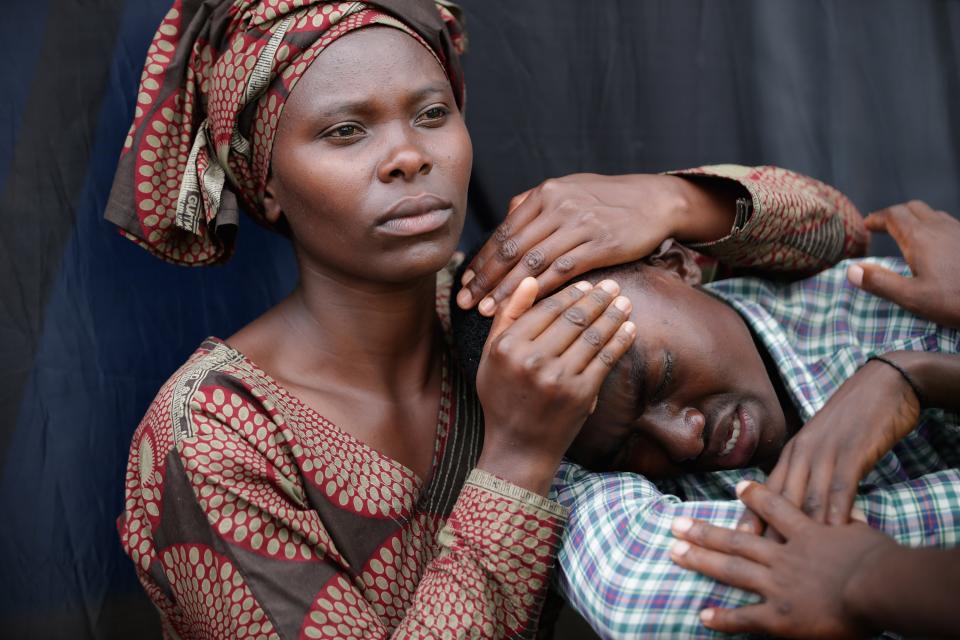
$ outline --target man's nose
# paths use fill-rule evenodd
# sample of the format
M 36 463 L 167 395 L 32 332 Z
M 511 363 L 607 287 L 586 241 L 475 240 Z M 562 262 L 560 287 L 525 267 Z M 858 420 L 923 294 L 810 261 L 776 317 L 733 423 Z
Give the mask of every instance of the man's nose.
M 384 182 L 399 180 L 409 181 L 420 175 L 428 175 L 432 169 L 433 162 L 426 150 L 418 143 L 413 134 L 405 132 L 396 136 L 387 152 L 386 156 L 378 167 L 378 178 Z
M 685 407 L 679 408 L 664 406 L 654 410 L 648 411 L 644 417 L 651 436 L 655 437 L 667 451 L 671 458 L 677 462 L 683 462 L 697 458 L 703 451 L 704 443 L 705 415 L 694 407 Z

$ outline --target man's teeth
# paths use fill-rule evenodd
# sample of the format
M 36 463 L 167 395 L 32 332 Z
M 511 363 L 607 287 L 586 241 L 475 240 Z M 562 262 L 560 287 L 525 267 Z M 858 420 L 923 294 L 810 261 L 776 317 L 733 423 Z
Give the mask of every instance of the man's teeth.
M 734 414 L 732 423 L 733 427 L 730 435 L 723 449 L 718 456 L 722 457 L 732 452 L 736 445 L 741 432 L 741 422 L 739 412 Z

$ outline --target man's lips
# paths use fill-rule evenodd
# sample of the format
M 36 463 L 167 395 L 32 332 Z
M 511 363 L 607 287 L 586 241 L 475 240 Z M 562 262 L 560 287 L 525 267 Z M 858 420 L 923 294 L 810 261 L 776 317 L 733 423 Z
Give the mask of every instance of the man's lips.
M 707 436 L 707 444 L 704 455 L 699 456 L 703 461 L 724 468 L 738 468 L 746 465 L 753 456 L 759 441 L 757 426 L 751 414 L 742 404 L 735 405 L 724 419 L 716 421 L 711 427 Z
M 453 206 L 450 201 L 434 194 L 425 193 L 415 196 L 409 196 L 402 198 L 392 205 L 377 221 L 377 227 L 391 235 L 415 235 L 432 232 L 444 225 L 453 216 Z

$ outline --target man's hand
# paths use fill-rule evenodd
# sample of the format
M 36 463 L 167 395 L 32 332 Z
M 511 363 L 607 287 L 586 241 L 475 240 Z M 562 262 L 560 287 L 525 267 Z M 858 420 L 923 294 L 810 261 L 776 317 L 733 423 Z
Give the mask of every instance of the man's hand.
M 741 501 L 784 535 L 783 544 L 747 532 L 721 528 L 682 517 L 674 521 L 673 532 L 679 539 L 670 554 L 677 564 L 733 586 L 759 594 L 764 602 L 735 609 L 704 609 L 700 618 L 708 628 L 727 633 L 761 633 L 790 638 L 862 638 L 875 631 L 854 611 L 855 594 L 850 593 L 860 571 L 899 547 L 892 539 L 860 523 L 832 527 L 816 523 L 783 498 L 760 484 L 744 481 L 737 488 Z
M 897 370 L 883 362 L 870 361 L 843 383 L 818 413 L 787 443 L 766 483 L 768 489 L 783 496 L 819 523 L 842 524 L 848 522 L 859 482 L 875 463 L 914 428 L 919 417 L 920 403 L 911 387 Z M 760 534 L 762 524 L 755 513 L 747 510 L 738 526 Z M 894 353 L 887 356 L 893 361 L 898 355 Z
M 848 278 L 854 285 L 900 305 L 917 315 L 947 327 L 960 328 L 960 222 L 943 211 L 935 211 L 922 201 L 912 201 L 872 213 L 864 221 L 869 231 L 889 233 L 897 243 L 911 269 L 913 278 L 906 278 L 876 265 L 856 264 L 849 267 Z

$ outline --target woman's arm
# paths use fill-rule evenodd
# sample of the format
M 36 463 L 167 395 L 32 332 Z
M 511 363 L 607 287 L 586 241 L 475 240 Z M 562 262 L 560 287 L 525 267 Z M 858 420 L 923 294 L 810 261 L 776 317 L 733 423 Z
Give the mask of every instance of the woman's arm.
M 638 260 L 652 253 L 667 237 L 674 237 L 732 267 L 808 273 L 828 266 L 843 258 L 863 254 L 867 237 L 860 214 L 845 196 L 822 182 L 779 168 L 718 165 L 669 174 L 606 176 L 584 173 L 550 180 L 512 199 L 507 217 L 471 263 L 464 275 L 464 287 L 456 300 L 463 309 L 479 304 L 480 313 L 490 316 L 525 276 L 536 276 L 542 293 L 549 293 L 572 278 L 596 268 Z
M 549 500 L 476 470 L 469 477 L 435 543 L 416 511 L 398 516 L 412 521 L 399 528 L 388 528 L 384 540 L 374 543 L 370 556 L 350 557 L 341 552 L 341 539 L 354 534 L 335 521 L 354 522 L 347 506 L 325 510 L 326 517 L 307 498 L 308 491 L 340 495 L 337 482 L 306 488 L 316 473 L 325 484 L 342 471 L 297 463 L 293 451 L 307 448 L 289 432 L 279 428 L 258 438 L 271 416 L 268 411 L 253 413 L 256 404 L 239 400 L 231 388 L 206 389 L 206 398 L 186 400 L 203 408 L 188 413 L 192 433 L 161 459 L 153 459 L 156 429 L 141 429 L 130 457 L 125 514 L 120 523 L 121 543 L 135 564 L 141 582 L 161 614 L 163 624 L 178 637 L 244 638 L 351 637 L 378 640 L 389 638 L 464 636 L 478 632 L 481 638 L 513 637 L 535 628 L 566 517 L 565 510 Z M 439 542 L 440 552 L 428 564 L 425 560 Z M 208 410 L 215 392 L 223 402 Z M 232 407 L 232 417 L 224 417 L 220 407 Z M 368 518 L 367 526 L 378 527 L 377 518 Z

